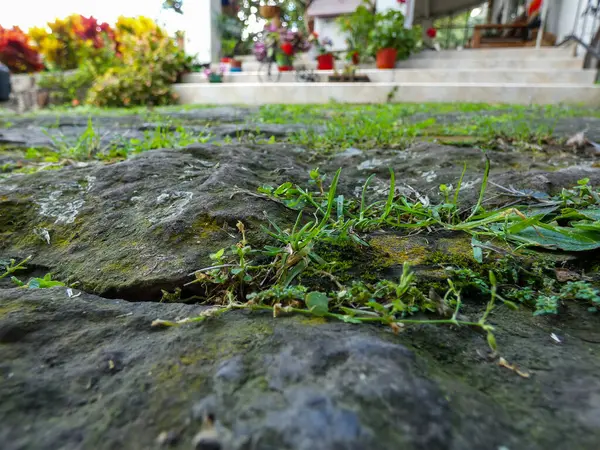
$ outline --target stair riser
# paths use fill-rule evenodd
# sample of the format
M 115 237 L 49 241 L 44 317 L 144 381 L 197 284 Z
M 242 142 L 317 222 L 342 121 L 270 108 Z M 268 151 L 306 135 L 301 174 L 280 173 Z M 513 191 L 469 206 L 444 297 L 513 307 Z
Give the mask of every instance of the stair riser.
M 581 69 L 583 65 L 582 60 L 575 58 L 545 59 L 507 59 L 495 58 L 493 59 L 460 59 L 456 60 L 448 59 L 412 59 L 399 62 L 397 67 L 404 68 L 443 68 L 463 70 L 470 69 L 493 69 L 534 70 Z
M 359 74 L 368 76 L 372 82 L 394 82 L 407 83 L 416 82 L 439 83 L 529 83 L 536 84 L 540 83 L 569 84 L 593 84 L 595 77 L 595 71 L 573 70 L 566 70 L 544 71 L 482 70 L 405 69 L 399 70 L 360 70 Z M 224 83 L 256 83 L 261 82 L 258 72 L 243 72 L 239 73 L 225 74 Z M 190 74 L 183 77 L 183 83 L 203 83 L 208 82 L 204 74 Z M 296 73 L 282 73 L 278 82 L 296 82 Z M 313 73 L 318 77 L 318 81 L 327 82 L 329 75 L 334 73 L 330 71 L 317 71 Z
M 324 104 L 333 101 L 342 103 L 367 104 L 393 102 L 470 102 L 520 104 L 557 104 L 564 103 L 594 106 L 600 105 L 600 87 L 592 86 L 501 84 L 439 84 L 417 83 L 398 84 L 388 83 L 259 83 L 255 84 L 175 84 L 175 91 L 180 97 L 181 104 L 247 105 L 278 104 Z
M 449 59 L 453 60 L 462 59 L 546 59 L 548 58 L 553 59 L 567 58 L 573 56 L 573 49 L 568 47 L 553 48 L 543 47 L 539 49 L 534 48 L 514 49 L 516 48 L 499 49 L 475 49 L 436 51 L 424 51 L 411 56 L 412 59 Z

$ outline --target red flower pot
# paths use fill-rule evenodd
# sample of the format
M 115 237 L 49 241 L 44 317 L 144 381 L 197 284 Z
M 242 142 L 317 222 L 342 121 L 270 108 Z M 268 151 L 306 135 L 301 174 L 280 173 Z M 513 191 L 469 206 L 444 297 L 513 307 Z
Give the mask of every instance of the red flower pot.
M 278 66 L 279 73 L 280 72 L 287 72 L 292 71 L 294 70 L 293 66 Z
M 376 65 L 378 69 L 391 69 L 395 68 L 396 61 L 397 55 L 397 50 L 392 48 L 384 48 L 377 51 L 376 58 Z
M 317 56 L 317 60 L 318 64 L 317 66 L 317 70 L 333 70 L 334 66 L 334 58 L 333 54 L 329 53 L 328 54 L 324 54 Z

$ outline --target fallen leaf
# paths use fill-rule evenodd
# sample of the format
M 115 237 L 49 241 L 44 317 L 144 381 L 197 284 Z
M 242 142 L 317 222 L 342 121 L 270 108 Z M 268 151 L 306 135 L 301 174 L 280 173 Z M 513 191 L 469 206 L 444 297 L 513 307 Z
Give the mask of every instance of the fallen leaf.
M 555 273 L 557 281 L 562 282 L 573 281 L 577 281 L 581 279 L 581 276 L 578 274 L 569 270 L 561 268 L 556 268 Z
M 499 358 L 498 364 L 499 366 L 504 367 L 515 372 L 516 373 L 520 376 L 524 378 L 530 378 L 530 374 L 527 372 L 522 371 L 516 367 L 516 366 L 509 363 L 502 357 Z
M 585 137 L 585 133 L 586 132 L 582 131 L 575 134 L 568 139 L 566 143 L 567 146 L 576 148 L 580 148 L 584 147 L 587 143 L 587 139 Z

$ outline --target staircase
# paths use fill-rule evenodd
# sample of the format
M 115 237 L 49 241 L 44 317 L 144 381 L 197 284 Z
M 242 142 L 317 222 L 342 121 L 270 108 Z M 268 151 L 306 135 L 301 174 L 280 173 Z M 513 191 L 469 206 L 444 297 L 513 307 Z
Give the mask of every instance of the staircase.
M 252 60 L 243 61 L 243 72 L 227 74 L 222 84 L 209 84 L 202 74 L 188 74 L 175 88 L 182 104 L 256 105 L 277 103 L 296 104 L 322 104 L 332 101 L 344 103 L 425 102 L 470 102 L 524 104 L 581 104 L 600 107 L 600 86 L 594 84 L 596 70 L 582 70 L 583 60 L 573 56 L 573 48 L 546 48 L 528 48 L 498 49 L 473 49 L 460 51 L 424 52 L 398 64 L 397 68 L 392 70 L 379 70 L 371 66 L 360 67 L 359 74 L 368 76 L 371 82 L 363 83 L 329 83 L 327 78 L 331 71 L 315 71 L 320 81 L 311 83 L 295 82 L 295 73 L 283 73 L 278 82 L 260 82 L 258 75 L 259 63 Z M 316 63 L 312 61 L 298 61 L 295 65 L 303 65 L 308 68 L 316 68 Z M 337 62 L 337 68 L 342 70 L 343 62 Z

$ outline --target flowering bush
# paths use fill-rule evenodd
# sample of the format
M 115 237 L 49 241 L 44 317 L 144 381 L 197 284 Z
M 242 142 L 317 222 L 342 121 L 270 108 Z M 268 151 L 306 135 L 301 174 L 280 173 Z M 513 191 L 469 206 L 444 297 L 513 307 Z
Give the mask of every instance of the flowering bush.
M 44 66 L 41 62 L 40 56 L 38 52 L 30 46 L 28 37 L 18 26 L 11 29 L 6 29 L 0 26 L 0 62 L 7 66 L 12 73 L 23 73 L 34 72 L 42 70 Z
M 169 39 L 167 32 L 160 27 L 151 19 L 143 16 L 133 17 L 128 17 L 120 16 L 117 21 L 115 27 L 115 36 L 117 44 L 117 51 L 125 58 L 131 57 L 133 52 L 137 51 L 140 40 L 153 40 L 156 42 L 160 40 Z
M 42 56 L 47 67 L 52 70 L 68 70 L 77 68 L 83 62 L 91 58 L 103 60 L 99 64 L 105 64 L 107 59 L 112 59 L 115 47 L 115 38 L 113 29 L 106 23 L 100 23 L 93 17 L 86 18 L 76 13 L 63 19 L 58 19 L 48 24 L 49 30 L 45 28 L 33 28 L 29 30 L 29 34 L 35 46 Z

